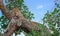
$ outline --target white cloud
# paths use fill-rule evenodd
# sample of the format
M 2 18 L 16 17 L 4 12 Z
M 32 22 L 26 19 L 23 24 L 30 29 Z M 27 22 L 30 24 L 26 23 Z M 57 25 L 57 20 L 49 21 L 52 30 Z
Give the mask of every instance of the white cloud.
M 42 9 L 43 7 L 43 5 L 39 5 L 38 4 L 37 9 Z

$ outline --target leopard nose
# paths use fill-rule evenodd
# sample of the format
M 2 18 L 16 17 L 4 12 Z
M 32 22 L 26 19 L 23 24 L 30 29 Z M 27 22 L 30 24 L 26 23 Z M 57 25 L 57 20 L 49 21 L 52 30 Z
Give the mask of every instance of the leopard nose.
M 41 30 L 38 30 L 38 32 L 41 32 Z
M 20 18 L 18 16 L 14 16 L 15 20 L 16 19 Z
M 42 30 L 40 28 L 36 31 L 40 32 Z

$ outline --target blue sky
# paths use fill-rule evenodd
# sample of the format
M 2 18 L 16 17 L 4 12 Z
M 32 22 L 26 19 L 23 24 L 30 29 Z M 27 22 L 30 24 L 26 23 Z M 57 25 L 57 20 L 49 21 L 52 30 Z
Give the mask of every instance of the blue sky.
M 47 10 L 51 11 L 54 7 L 54 0 L 24 0 L 24 4 L 27 5 L 27 6 L 29 9 L 34 15 L 35 19 L 32 20 L 38 22 L 42 23 L 42 19 L 44 16 L 44 15 L 47 11 Z M 2 15 L 0 10 L 0 17 Z
M 54 7 L 54 0 L 23 0 L 26 2 L 24 2 L 28 7 L 30 11 L 34 14 L 35 19 L 32 20 L 34 21 L 42 23 L 42 19 L 44 16 L 44 15 L 47 11 L 47 10 L 51 11 Z

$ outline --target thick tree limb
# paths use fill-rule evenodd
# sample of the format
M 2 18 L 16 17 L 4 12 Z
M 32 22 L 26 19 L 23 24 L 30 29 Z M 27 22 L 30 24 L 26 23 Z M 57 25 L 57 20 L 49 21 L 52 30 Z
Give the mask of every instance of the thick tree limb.
M 6 17 L 7 19 L 11 20 L 11 15 L 8 11 L 6 7 L 4 6 L 3 1 L 4 0 L 0 0 L 0 8 L 2 12 Z
M 25 25 L 23 24 L 23 25 L 21 25 L 21 27 L 23 30 L 24 31 L 28 33 L 28 32 L 31 32 L 33 28 L 34 30 L 39 31 L 40 33 L 41 29 L 38 27 L 38 23 L 37 22 L 30 22 L 30 24 L 29 25 L 27 24 L 27 25 Z M 27 27 L 30 26 L 30 28 Z M 27 26 L 26 28 L 25 26 Z M 31 29 L 30 29 L 31 28 Z
M 15 23 L 12 28 L 11 26 L 11 29 L 7 31 L 2 35 L 5 36 L 11 36 L 13 33 L 14 32 L 16 31 L 18 27 L 17 27 Z

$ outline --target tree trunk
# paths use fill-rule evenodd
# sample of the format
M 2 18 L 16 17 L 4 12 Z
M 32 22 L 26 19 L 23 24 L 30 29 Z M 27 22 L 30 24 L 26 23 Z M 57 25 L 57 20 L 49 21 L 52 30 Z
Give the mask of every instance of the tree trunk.
M 11 15 L 5 6 L 4 7 L 3 0 L 0 0 L 0 8 L 2 12 L 6 17 L 8 20 L 11 20 Z
M 11 36 L 13 33 L 14 32 L 17 30 L 17 26 L 14 24 L 12 28 L 11 26 L 11 29 L 6 31 L 3 35 L 6 36 Z

